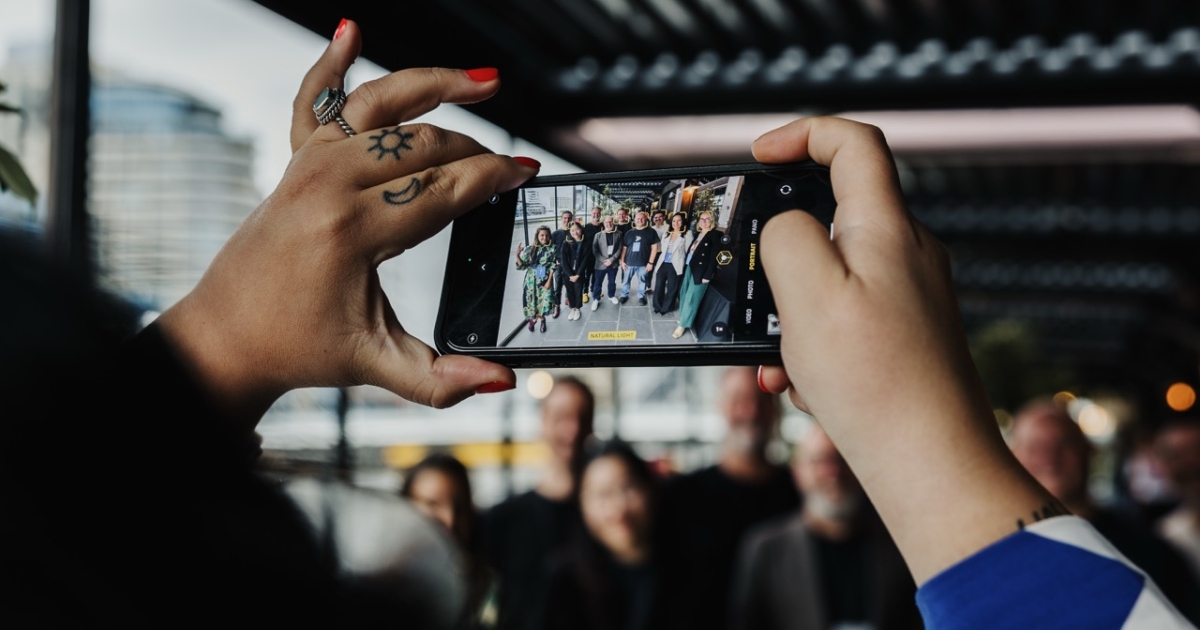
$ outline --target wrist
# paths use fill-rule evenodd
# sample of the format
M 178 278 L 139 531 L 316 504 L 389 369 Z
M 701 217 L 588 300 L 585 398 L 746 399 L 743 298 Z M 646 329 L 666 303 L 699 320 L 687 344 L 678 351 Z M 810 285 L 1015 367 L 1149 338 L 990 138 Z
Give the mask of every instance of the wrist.
M 221 331 L 221 318 L 204 314 L 202 309 L 194 305 L 190 295 L 157 319 L 156 323 L 166 343 L 194 380 L 215 410 L 235 424 L 251 430 L 266 411 L 287 389 L 260 376 L 271 372 L 255 367 L 256 362 L 262 361 L 261 355 L 255 353 L 250 343 L 244 343 Z

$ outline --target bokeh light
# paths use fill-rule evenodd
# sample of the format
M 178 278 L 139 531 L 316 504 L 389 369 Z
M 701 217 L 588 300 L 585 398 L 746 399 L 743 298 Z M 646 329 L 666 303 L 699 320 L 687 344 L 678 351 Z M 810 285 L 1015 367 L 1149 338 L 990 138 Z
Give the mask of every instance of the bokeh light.
M 1115 429 L 1115 423 L 1111 414 L 1105 408 L 1093 403 L 1081 408 L 1078 417 L 1078 422 L 1081 429 L 1086 435 L 1095 438 L 1105 438 L 1112 435 Z
M 1186 411 L 1192 408 L 1196 401 L 1196 393 L 1193 387 L 1184 382 L 1178 382 L 1173 384 L 1167 389 L 1166 396 L 1166 402 L 1171 409 L 1178 412 Z
M 527 382 L 527 390 L 531 396 L 537 399 L 544 399 L 550 392 L 554 384 L 554 380 L 550 373 L 543 371 L 537 371 L 531 374 Z
M 1072 392 L 1066 391 L 1060 391 L 1053 396 L 1053 402 L 1061 408 L 1066 408 L 1072 401 L 1076 400 L 1076 396 Z

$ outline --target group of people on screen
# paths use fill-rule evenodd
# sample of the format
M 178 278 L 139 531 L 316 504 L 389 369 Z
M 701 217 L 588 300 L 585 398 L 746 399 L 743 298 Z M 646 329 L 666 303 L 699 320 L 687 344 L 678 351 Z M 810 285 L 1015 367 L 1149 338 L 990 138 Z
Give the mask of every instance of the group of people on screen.
M 599 206 L 591 208 L 587 223 L 577 219 L 570 210 L 560 213 L 558 229 L 552 230 L 546 225 L 537 226 L 531 246 L 518 243 L 515 253 L 516 268 L 524 271 L 522 306 L 528 332 L 547 332 L 547 318 L 558 318 L 564 304 L 568 310 L 567 321 L 579 320 L 586 303 L 596 312 L 607 298 L 615 308 L 627 303 L 636 284 L 638 306 L 651 306 L 655 315 L 667 316 L 678 311 L 677 326 L 671 335 L 678 340 L 692 326 L 705 292 L 717 271 L 716 254 L 721 234 L 715 213 L 708 210 L 699 211 L 693 227 L 686 213 L 621 207 L 612 213 L 605 213 Z

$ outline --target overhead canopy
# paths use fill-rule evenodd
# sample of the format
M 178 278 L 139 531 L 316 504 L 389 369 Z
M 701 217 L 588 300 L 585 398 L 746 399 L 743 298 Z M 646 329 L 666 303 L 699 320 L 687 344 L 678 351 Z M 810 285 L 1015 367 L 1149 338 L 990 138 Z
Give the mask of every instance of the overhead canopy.
M 1105 0 L 546 0 L 448 0 L 400 3 L 348 0 L 331 5 L 262 0 L 258 3 L 327 36 L 343 15 L 357 20 L 364 32 L 364 55 L 385 67 L 499 67 L 504 86 L 500 94 L 471 111 L 590 170 L 747 159 L 747 139 L 802 112 L 850 111 L 889 130 L 912 211 L 950 246 L 967 327 L 975 338 L 1009 318 L 1035 329 L 1041 363 L 1063 366 L 1078 383 L 1108 384 L 1155 400 L 1170 380 L 1196 380 L 1200 364 L 1200 118 L 1193 105 L 1200 78 L 1200 5 L 1188 0 L 1117 2 Z

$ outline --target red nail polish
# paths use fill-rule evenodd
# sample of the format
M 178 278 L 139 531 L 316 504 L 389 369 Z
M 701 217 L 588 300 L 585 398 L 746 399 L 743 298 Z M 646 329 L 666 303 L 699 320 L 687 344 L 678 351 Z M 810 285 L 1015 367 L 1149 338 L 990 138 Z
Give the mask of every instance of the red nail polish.
M 343 33 L 348 23 L 347 19 L 343 18 L 339 23 L 334 35 L 333 39 L 335 40 L 339 38 Z
M 769 391 L 765 385 L 763 379 L 763 367 L 759 366 L 757 374 L 757 383 L 761 391 L 767 394 L 773 393 Z
M 515 385 L 507 382 L 498 381 L 485 384 L 478 387 L 474 393 L 481 394 L 496 393 L 511 390 L 515 388 Z
M 540 169 L 541 165 L 540 162 L 532 158 L 521 156 L 513 157 L 512 159 L 522 165 L 527 167 L 536 169 Z
M 481 68 L 466 70 L 465 72 L 470 79 L 477 82 L 486 82 L 494 80 L 498 77 L 498 68 Z

